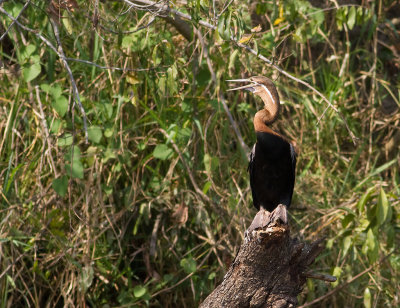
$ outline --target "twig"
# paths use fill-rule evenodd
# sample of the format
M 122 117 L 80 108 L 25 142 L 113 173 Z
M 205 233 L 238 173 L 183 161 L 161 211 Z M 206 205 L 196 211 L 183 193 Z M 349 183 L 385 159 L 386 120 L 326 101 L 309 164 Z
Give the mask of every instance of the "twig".
M 12 21 L 6 31 L 2 34 L 0 38 L 0 42 L 1 42 L 10 30 L 12 27 L 16 22 L 27 7 L 30 4 L 31 0 L 28 0 L 23 7 L 15 19 L 15 20 Z M 0 1 L 0 5 L 1 3 L 3 1 Z
M 54 32 L 58 46 L 59 54 L 61 55 L 61 59 L 65 67 L 70 78 L 71 83 L 73 90 L 75 99 L 74 102 L 77 102 L 79 108 L 82 115 L 83 125 L 84 126 L 85 138 L 86 143 L 88 144 L 88 140 L 87 121 L 86 113 L 81 102 L 79 92 L 73 75 L 72 71 L 69 66 L 64 52 L 62 46 L 59 33 L 59 29 L 57 24 L 51 17 L 50 19 L 51 23 L 53 27 Z M 73 110 L 74 108 L 74 103 L 73 105 Z
M 318 273 L 313 272 L 309 271 L 310 272 L 305 272 L 303 275 L 304 277 L 316 279 L 329 282 L 334 282 L 338 279 L 336 277 L 331 275 Z
M 100 65 L 94 62 L 86 60 L 73 58 L 64 58 L 68 61 L 71 61 L 78 62 L 86 64 L 97 67 L 97 68 L 109 70 L 122 71 L 124 72 L 129 71 L 149 71 L 154 70 L 160 68 L 168 68 L 172 65 L 165 65 L 161 66 L 161 65 L 148 68 L 137 68 L 137 69 L 118 67 L 110 66 L 106 66 Z

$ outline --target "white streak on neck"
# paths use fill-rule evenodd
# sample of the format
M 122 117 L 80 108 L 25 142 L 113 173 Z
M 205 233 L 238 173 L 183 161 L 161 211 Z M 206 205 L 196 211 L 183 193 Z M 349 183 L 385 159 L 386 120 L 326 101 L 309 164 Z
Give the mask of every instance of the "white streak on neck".
M 276 103 L 271 93 L 266 86 L 262 84 L 257 84 L 262 87 L 263 87 L 263 88 L 268 94 L 273 103 L 273 104 L 277 104 Z

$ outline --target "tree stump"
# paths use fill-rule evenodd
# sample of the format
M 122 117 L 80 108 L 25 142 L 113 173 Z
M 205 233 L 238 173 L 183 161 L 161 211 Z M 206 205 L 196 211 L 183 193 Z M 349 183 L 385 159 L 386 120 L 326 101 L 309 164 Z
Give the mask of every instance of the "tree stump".
M 324 248 L 321 244 L 322 239 L 309 244 L 290 237 L 290 229 L 286 219 L 286 209 L 282 204 L 271 213 L 261 210 L 254 219 L 252 224 L 246 233 L 245 240 L 222 282 L 205 300 L 199 308 L 224 307 L 297 307 L 297 297 L 306 281 L 308 268 L 315 259 Z

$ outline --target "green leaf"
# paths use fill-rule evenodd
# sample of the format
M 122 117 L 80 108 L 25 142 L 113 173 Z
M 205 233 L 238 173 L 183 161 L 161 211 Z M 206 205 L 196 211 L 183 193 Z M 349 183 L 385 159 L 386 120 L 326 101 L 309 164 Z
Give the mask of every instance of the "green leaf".
M 52 98 L 56 99 L 62 95 L 62 90 L 60 85 L 56 84 L 52 86 L 50 86 L 49 93 L 54 97 Z
M 89 140 L 95 143 L 99 143 L 102 137 L 102 131 L 100 127 L 96 126 L 92 126 L 88 128 L 88 136 Z
M 84 170 L 82 162 L 78 159 L 74 159 L 71 164 L 67 164 L 65 165 L 67 173 L 72 175 L 72 177 L 76 178 L 83 179 L 84 174 Z M 72 170 L 71 168 L 72 165 Z
M 393 226 L 389 224 L 387 230 L 386 229 L 387 243 L 387 248 L 392 248 L 394 244 L 395 234 L 396 236 L 395 230 Z
M 12 288 L 16 289 L 16 285 L 15 282 L 11 276 L 7 275 L 6 274 L 6 278 L 9 285 L 10 284 Z
M 20 55 L 21 60 L 24 61 L 27 59 L 29 59 L 36 49 L 36 46 L 31 44 L 22 49 L 22 51 Z
M 379 226 L 383 225 L 385 222 L 387 218 L 389 210 L 389 206 L 387 197 L 383 189 L 381 187 L 380 192 L 378 199 L 378 202 L 376 210 L 377 221 Z
M 124 48 L 128 48 L 132 45 L 133 41 L 132 37 L 130 36 L 124 36 L 122 40 L 121 47 Z
M 88 265 L 86 265 L 82 270 L 80 282 L 80 285 L 84 291 L 85 292 L 87 291 L 92 284 L 94 276 L 94 271 L 92 266 Z
M 208 181 L 208 182 L 205 183 L 202 190 L 204 194 L 207 194 L 208 191 L 212 184 L 212 183 Z
M 59 115 L 60 117 L 64 117 L 68 109 L 68 101 L 66 97 L 62 95 L 60 96 L 54 100 L 53 101 L 52 105 L 53 107 Z
M 342 259 L 343 258 L 347 255 L 348 251 L 352 244 L 352 235 L 348 235 L 350 236 L 346 236 L 343 242 L 343 255 Z
M 355 6 L 351 6 L 351 7 L 348 14 L 347 24 L 350 30 L 352 30 L 355 24 L 356 20 L 356 8 Z
M 53 180 L 52 185 L 53 188 L 56 193 L 62 197 L 64 197 L 67 191 L 68 187 L 68 179 L 65 175 Z
M 57 118 L 53 118 L 53 119 L 47 121 L 49 124 L 50 128 L 50 132 L 53 134 L 58 134 L 59 130 L 61 126 L 61 120 Z
M 220 36 L 222 38 L 225 26 L 225 16 L 223 15 L 221 15 L 218 21 L 218 28 L 217 26 L 218 33 Z
M 145 287 L 141 285 L 136 285 L 138 286 L 135 286 L 133 290 L 134 294 L 134 295 L 136 298 L 140 298 L 144 296 L 147 292 L 147 291 L 146 287 Z
M 365 308 L 371 308 L 371 294 L 369 288 L 367 287 L 364 292 L 364 294 L 363 303 Z
M 239 54 L 239 50 L 237 49 L 233 51 L 230 56 L 229 60 L 228 71 L 232 69 L 233 68 L 234 68 L 235 61 L 238 57 Z
M 208 153 L 206 154 L 205 154 L 203 158 L 203 162 L 205 167 L 206 172 L 209 173 L 211 170 L 211 157 Z
M 182 267 L 187 274 L 189 274 L 195 272 L 197 268 L 196 261 L 191 257 L 187 257 L 189 258 L 182 259 L 180 262 L 181 267 Z
M 372 263 L 376 261 L 378 257 L 379 250 L 378 249 L 378 242 L 375 235 L 372 230 L 371 228 L 370 228 L 367 233 L 367 240 L 366 242 L 368 250 L 367 252 L 370 263 Z
M 74 160 L 80 160 L 81 156 L 81 152 L 79 147 L 75 145 L 75 146 L 72 147 L 70 151 L 68 151 L 65 155 L 65 160 L 69 162 L 73 161 Z
M 336 281 L 332 283 L 332 287 L 336 287 L 339 283 L 342 272 L 342 269 L 339 267 L 335 267 L 333 270 L 332 275 L 338 278 L 337 279 Z
M 57 143 L 58 146 L 62 147 L 72 145 L 73 141 L 73 136 L 71 134 L 67 133 L 63 136 L 58 138 Z
M 41 90 L 47 93 L 50 93 L 51 89 L 51 86 L 47 84 L 43 83 L 45 84 L 41 84 L 40 87 Z
M 25 81 L 28 82 L 32 81 L 33 80 L 41 73 L 41 66 L 39 63 L 35 63 L 31 65 L 23 68 L 23 76 Z
M 62 20 L 64 27 L 69 35 L 71 35 L 73 32 L 72 24 L 68 14 L 70 14 L 66 11 L 65 10 L 63 16 Z
M 165 160 L 171 157 L 173 152 L 167 145 L 163 144 L 160 144 L 156 146 L 153 152 L 153 156 L 156 158 L 163 160 Z
M 358 203 L 357 206 L 359 213 L 363 213 L 365 208 L 366 203 L 370 200 L 372 194 L 375 189 L 375 187 L 370 187 L 367 191 L 361 198 Z

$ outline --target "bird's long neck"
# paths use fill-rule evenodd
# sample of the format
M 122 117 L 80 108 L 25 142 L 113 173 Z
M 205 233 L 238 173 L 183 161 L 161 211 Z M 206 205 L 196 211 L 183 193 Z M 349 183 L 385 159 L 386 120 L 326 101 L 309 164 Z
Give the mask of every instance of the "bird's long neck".
M 273 133 L 278 134 L 266 125 L 268 125 L 273 123 L 277 119 L 279 112 L 280 103 L 277 94 L 266 89 L 265 91 L 255 92 L 255 94 L 259 95 L 263 101 L 265 106 L 264 109 L 257 112 L 254 118 L 254 125 L 255 131 Z

